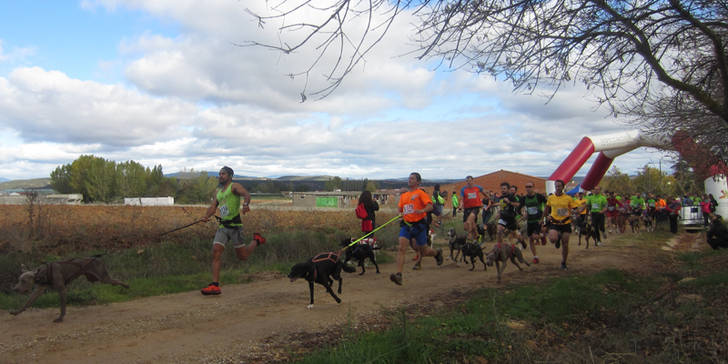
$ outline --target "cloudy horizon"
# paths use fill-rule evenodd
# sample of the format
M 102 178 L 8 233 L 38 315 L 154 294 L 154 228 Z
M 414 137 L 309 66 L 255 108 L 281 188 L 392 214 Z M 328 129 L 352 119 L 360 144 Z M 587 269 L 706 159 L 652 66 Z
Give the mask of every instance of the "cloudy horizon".
M 527 95 L 512 92 L 512 85 L 461 70 L 445 70 L 407 54 L 413 32 L 406 14 L 395 23 L 387 36 L 330 96 L 317 100 L 314 96 L 301 103 L 301 93 L 325 86 L 325 78 L 318 73 L 305 77 L 289 77 L 309 65 L 316 52 L 310 49 L 287 55 L 259 47 L 236 46 L 249 40 L 274 41 L 278 34 L 274 26 L 260 29 L 245 7 L 263 13 L 266 1 L 245 3 L 224 0 L 202 3 L 191 1 L 84 0 L 47 3 L 2 2 L 0 9 L 0 177 L 13 180 L 47 177 L 53 169 L 88 154 L 118 162 L 133 160 L 149 168 L 161 164 L 165 175 L 185 170 L 216 171 L 223 165 L 231 166 L 238 175 L 262 177 L 327 175 L 353 179 L 401 178 L 412 171 L 420 171 L 425 179 L 455 179 L 470 175 L 478 176 L 502 169 L 537 176 L 549 176 L 583 137 L 615 133 L 633 129 L 625 120 L 608 115 L 607 109 L 597 107 L 594 97 L 577 85 L 561 89 L 550 101 L 542 94 Z M 613 166 L 630 175 L 647 165 L 669 169 L 667 153 L 642 147 L 616 159 Z M 584 175 L 594 157 L 576 175 Z

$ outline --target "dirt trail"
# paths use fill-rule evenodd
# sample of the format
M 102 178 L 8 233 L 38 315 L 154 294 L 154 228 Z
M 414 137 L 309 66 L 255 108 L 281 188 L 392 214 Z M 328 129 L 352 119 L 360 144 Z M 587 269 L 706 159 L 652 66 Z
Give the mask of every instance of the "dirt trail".
M 197 291 L 140 299 L 128 302 L 86 307 L 69 307 L 64 323 L 52 323 L 59 309 L 31 309 L 18 316 L 0 314 L 0 361 L 7 363 L 43 362 L 48 363 L 71 362 L 75 363 L 238 362 L 264 362 L 274 360 L 277 351 L 289 344 L 286 338 L 301 332 L 322 332 L 329 328 L 348 322 L 356 323 L 381 315 L 383 311 L 416 302 L 438 306 L 449 301 L 446 297 L 478 288 L 496 286 L 494 266 L 485 273 L 479 261 L 475 272 L 468 271 L 469 265 L 458 265 L 448 260 L 439 268 L 431 257 L 423 262 L 423 270 L 411 272 L 410 251 L 404 273 L 404 286 L 396 286 L 388 280 L 395 268 L 393 264 L 381 265 L 382 274 L 376 274 L 371 266 L 365 275 L 344 274 L 342 304 L 337 304 L 317 284 L 314 309 L 307 309 L 308 287 L 304 281 L 290 282 L 280 275 L 268 274 L 260 275 L 250 284 L 223 286 L 223 295 L 205 298 Z M 577 246 L 572 237 L 568 272 L 559 270 L 560 254 L 551 244 L 539 248 L 540 264 L 525 268 L 525 272 L 519 272 L 512 264 L 508 265 L 503 277 L 503 285 L 532 282 L 555 276 L 572 275 L 595 271 L 610 267 L 644 269 L 646 260 L 639 249 L 606 247 L 586 249 Z M 531 252 L 524 252 L 527 259 L 531 259 Z

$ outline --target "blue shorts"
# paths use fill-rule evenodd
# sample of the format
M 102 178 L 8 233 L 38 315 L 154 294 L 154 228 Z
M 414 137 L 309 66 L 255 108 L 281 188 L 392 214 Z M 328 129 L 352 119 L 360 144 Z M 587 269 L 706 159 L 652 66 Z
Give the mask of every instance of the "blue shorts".
M 415 239 L 417 246 L 427 246 L 427 224 L 423 221 L 422 221 L 408 225 L 402 222 L 399 237 L 403 237 L 409 240 Z

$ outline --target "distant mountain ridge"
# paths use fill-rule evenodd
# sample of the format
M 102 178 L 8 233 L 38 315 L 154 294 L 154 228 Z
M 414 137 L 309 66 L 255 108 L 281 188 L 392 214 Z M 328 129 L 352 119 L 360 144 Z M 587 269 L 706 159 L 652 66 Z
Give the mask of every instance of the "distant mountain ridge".
M 51 178 L 35 178 L 37 179 L 13 180 L 7 180 L 3 182 L 0 182 L 0 191 L 7 190 L 39 189 L 50 188 Z

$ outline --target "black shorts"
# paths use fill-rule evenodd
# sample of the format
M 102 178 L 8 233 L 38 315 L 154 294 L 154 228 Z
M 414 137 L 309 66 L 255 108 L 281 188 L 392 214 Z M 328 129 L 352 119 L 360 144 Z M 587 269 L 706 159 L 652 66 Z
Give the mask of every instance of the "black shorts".
M 553 223 L 548 226 L 549 231 L 550 230 L 555 230 L 561 233 L 571 233 L 572 229 L 571 224 L 557 224 Z
M 530 236 L 536 233 L 540 233 L 541 229 L 541 225 L 540 221 L 536 221 L 534 222 L 527 222 L 527 235 Z
M 472 213 L 475 215 L 475 221 L 477 224 L 478 219 L 478 216 L 481 209 L 481 207 L 473 207 L 471 208 L 465 208 L 464 211 L 463 218 L 463 222 L 466 222 L 469 215 Z

